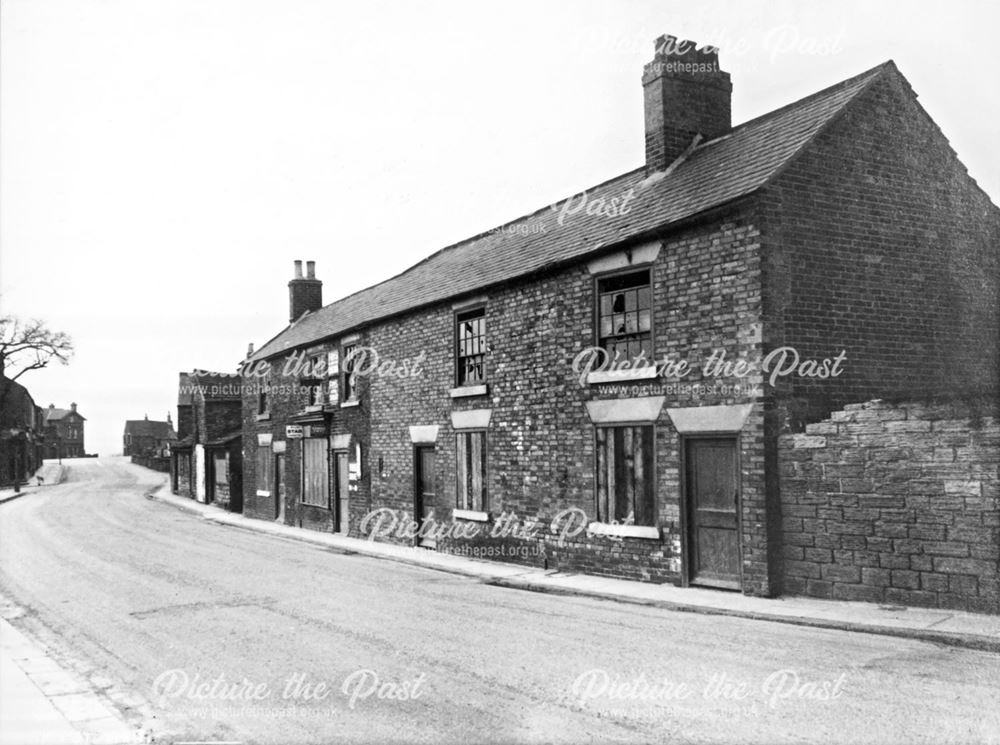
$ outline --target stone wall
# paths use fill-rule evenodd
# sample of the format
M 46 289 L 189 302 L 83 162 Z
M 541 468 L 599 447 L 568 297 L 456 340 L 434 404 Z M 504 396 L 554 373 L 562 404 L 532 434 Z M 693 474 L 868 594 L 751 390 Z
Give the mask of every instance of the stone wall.
M 169 473 L 171 469 L 171 458 L 165 457 L 142 455 L 131 455 L 131 461 L 132 463 L 154 470 L 166 473 Z
M 1000 432 L 995 405 L 894 403 L 874 402 L 848 405 L 824 421 L 808 425 L 804 434 L 783 435 L 779 441 L 779 452 L 785 592 L 819 597 L 1000 613 Z

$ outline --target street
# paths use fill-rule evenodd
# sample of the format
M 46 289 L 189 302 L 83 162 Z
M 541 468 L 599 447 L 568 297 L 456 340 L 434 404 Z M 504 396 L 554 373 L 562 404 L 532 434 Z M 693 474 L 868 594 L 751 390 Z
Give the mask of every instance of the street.
M 923 642 L 504 589 L 463 577 L 213 524 L 143 495 L 165 479 L 121 457 L 69 461 L 66 482 L 0 506 L 0 592 L 6 601 L 1 611 L 19 630 L 53 648 L 61 664 L 83 674 L 109 696 L 129 722 L 150 732 L 154 742 L 326 743 L 339 742 L 667 742 L 935 743 L 1000 742 L 1000 656 Z

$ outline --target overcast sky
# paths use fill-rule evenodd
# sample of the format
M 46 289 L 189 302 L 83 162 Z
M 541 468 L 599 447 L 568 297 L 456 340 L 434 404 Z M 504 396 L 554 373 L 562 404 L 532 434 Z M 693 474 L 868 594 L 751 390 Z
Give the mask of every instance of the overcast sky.
M 87 449 L 104 454 L 120 451 L 124 419 L 176 415 L 177 372 L 194 368 L 234 371 L 251 341 L 259 345 L 286 325 L 293 259 L 315 259 L 326 303 L 397 273 L 439 248 L 581 191 L 644 162 L 641 66 L 651 58 L 655 37 L 668 33 L 721 47 L 721 66 L 733 75 L 733 123 L 740 123 L 893 58 L 983 190 L 1000 203 L 998 5 L 985 2 L 783 2 L 561 1 L 337 3 L 301 0 L 3 0 L 0 22 L 0 290 L 2 313 L 41 318 L 72 335 L 79 351 L 71 364 L 22 377 L 39 405 L 77 403 L 87 421 Z

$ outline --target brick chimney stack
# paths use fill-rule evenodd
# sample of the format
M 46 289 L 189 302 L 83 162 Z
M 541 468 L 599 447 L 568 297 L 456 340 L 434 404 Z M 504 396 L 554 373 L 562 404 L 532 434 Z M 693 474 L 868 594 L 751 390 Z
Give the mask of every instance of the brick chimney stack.
M 729 73 L 719 70 L 718 49 L 707 45 L 698 48 L 697 43 L 689 40 L 679 41 L 674 36 L 661 36 L 657 41 L 653 60 L 645 66 L 642 81 L 644 87 L 646 163 L 647 173 L 665 170 L 691 145 L 696 135 L 708 140 L 725 134 L 731 130 L 731 85 Z
M 296 260 L 294 264 L 295 270 L 294 278 L 289 282 L 290 314 L 289 323 L 297 321 L 306 311 L 314 312 L 322 307 L 322 282 L 315 277 L 315 261 L 307 261 L 307 275 L 303 277 L 302 260 Z

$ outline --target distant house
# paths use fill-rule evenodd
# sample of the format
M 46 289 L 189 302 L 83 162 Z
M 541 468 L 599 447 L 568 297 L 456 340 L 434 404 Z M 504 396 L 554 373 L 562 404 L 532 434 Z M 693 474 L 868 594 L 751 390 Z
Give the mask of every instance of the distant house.
M 239 376 L 229 374 L 197 370 L 179 374 L 178 405 L 178 441 L 172 450 L 171 477 L 173 492 L 206 503 L 215 503 L 231 511 L 241 512 L 243 504 L 242 479 L 242 394 Z
M 86 418 L 77 412 L 77 403 L 70 403 L 70 409 L 56 408 L 52 403 L 44 412 L 45 445 L 44 452 L 44 458 L 82 457 L 86 454 L 84 442 L 84 430 Z
M 11 484 L 16 480 L 24 483 L 42 464 L 43 419 L 42 410 L 36 406 L 32 397 L 25 387 L 3 376 L 0 380 L 0 484 Z
M 174 429 L 169 412 L 166 421 L 149 420 L 147 415 L 143 420 L 126 420 L 123 436 L 123 454 L 129 456 L 133 455 L 148 456 L 169 457 L 171 447 L 177 442 L 177 434 Z

